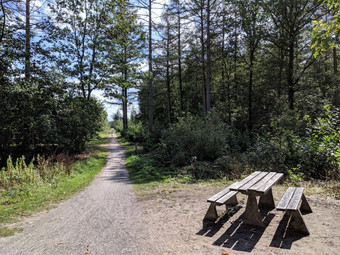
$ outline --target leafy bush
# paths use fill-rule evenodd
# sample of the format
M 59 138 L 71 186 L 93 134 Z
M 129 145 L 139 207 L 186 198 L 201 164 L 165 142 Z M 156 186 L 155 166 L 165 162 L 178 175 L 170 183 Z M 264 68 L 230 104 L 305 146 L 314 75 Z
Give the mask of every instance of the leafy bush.
M 300 156 L 299 164 L 300 166 L 299 170 L 306 174 L 308 177 L 326 179 L 332 178 L 335 179 L 339 177 L 340 169 L 340 116 L 338 108 L 331 110 L 330 106 L 326 105 L 324 108 L 324 115 L 313 120 L 307 115 L 304 117 L 308 124 L 307 127 L 307 137 L 301 139 L 297 146 Z
M 178 122 L 170 126 L 164 133 L 160 143 L 158 151 L 163 162 L 177 166 L 182 166 L 190 164 L 193 157 L 196 157 L 198 161 L 212 161 L 224 154 L 228 130 L 219 117 L 215 112 L 210 112 L 209 114 L 203 117 L 197 117 L 190 115 L 180 118 Z

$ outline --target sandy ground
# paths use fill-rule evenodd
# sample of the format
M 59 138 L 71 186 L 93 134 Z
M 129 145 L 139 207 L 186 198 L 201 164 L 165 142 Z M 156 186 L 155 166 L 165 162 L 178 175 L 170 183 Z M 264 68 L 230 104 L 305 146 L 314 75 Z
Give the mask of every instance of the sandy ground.
M 70 199 L 59 204 L 57 208 L 37 214 L 20 223 L 24 228 L 23 232 L 12 237 L 0 238 L 0 255 L 27 254 L 99 254 L 164 255 L 177 254 L 186 255 L 211 254 L 340 254 L 340 201 L 331 197 L 312 195 L 306 197 L 314 212 L 303 216 L 311 234 L 310 236 L 302 236 L 287 229 L 288 220 L 282 213 L 274 210 L 261 212 L 265 225 L 264 229 L 242 224 L 242 213 L 244 212 L 246 197 L 238 194 L 239 205 L 219 219 L 217 223 L 207 228 L 203 228 L 202 220 L 208 208 L 207 198 L 221 190 L 221 188 L 198 184 L 190 185 L 166 184 L 168 186 L 137 192 L 138 201 L 133 192 L 129 177 L 124 165 L 124 152 L 113 138 L 107 163 L 102 171 L 90 186 Z M 282 187 L 278 186 L 273 188 L 274 199 L 278 202 L 284 191 Z M 225 212 L 225 207 L 221 206 L 217 209 L 221 213 Z
M 261 211 L 265 227 L 263 228 L 242 224 L 242 215 L 244 211 L 246 202 L 246 196 L 238 194 L 239 205 L 226 214 L 224 206 L 218 207 L 219 214 L 223 216 L 213 225 L 203 229 L 202 220 L 208 207 L 207 198 L 221 190 L 221 188 L 198 185 L 188 185 L 188 189 L 157 190 L 141 196 L 138 204 L 144 211 L 146 221 L 152 234 L 151 238 L 157 241 L 162 250 L 162 254 L 272 254 L 329 254 L 340 255 L 340 201 L 331 197 L 312 195 L 307 197 L 314 213 L 302 215 L 312 235 L 304 236 L 291 230 L 289 226 L 289 219 L 281 212 L 275 210 L 269 211 Z M 282 186 L 273 186 L 273 194 L 277 204 L 284 192 Z

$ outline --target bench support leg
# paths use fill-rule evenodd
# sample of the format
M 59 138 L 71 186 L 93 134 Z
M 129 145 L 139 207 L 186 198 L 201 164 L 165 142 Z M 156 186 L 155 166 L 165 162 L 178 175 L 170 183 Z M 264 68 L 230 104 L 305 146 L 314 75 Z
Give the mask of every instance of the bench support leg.
M 309 232 L 305 223 L 302 217 L 300 210 L 296 210 L 292 211 L 287 211 L 288 214 L 292 216 L 291 219 L 290 223 L 293 229 L 294 229 L 297 231 L 299 231 L 307 235 L 309 235 Z
M 239 203 L 238 202 L 236 195 L 232 196 L 226 203 L 226 210 L 228 210 L 229 206 L 235 206 Z
M 300 210 L 305 212 L 312 213 L 312 210 L 309 204 L 306 199 L 306 198 L 304 194 L 302 194 L 302 200 Z
M 243 215 L 243 221 L 245 224 L 249 224 L 258 226 L 262 227 L 264 226 L 259 210 L 257 202 L 256 196 L 250 193 L 251 194 L 248 194 L 247 202 L 245 211 Z
M 215 220 L 219 217 L 218 216 L 216 208 L 216 204 L 215 203 L 211 203 L 207 212 L 205 216 L 203 221 L 207 220 L 208 221 L 217 221 Z
M 270 188 L 268 192 L 265 195 L 261 196 L 260 195 L 259 203 L 259 207 L 262 208 L 274 209 L 275 207 L 274 199 L 273 198 L 272 189 Z

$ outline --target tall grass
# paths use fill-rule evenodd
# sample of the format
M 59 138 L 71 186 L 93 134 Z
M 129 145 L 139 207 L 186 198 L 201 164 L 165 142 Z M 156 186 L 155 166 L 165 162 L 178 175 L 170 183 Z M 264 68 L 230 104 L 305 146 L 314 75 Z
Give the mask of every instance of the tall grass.
M 103 136 L 96 140 L 96 144 L 87 149 L 92 152 L 81 159 L 76 161 L 72 158 L 65 155 L 60 155 L 50 158 L 46 158 L 39 156 L 35 161 L 31 161 L 27 166 L 23 157 L 14 162 L 8 157 L 7 166 L 0 171 L 0 236 L 4 236 L 8 232 L 3 224 L 17 221 L 22 216 L 26 216 L 40 210 L 52 207 L 59 201 L 68 198 L 88 185 L 102 168 L 106 162 L 107 148 L 98 145 L 104 144 L 110 141 Z M 3 234 L 2 228 L 6 230 Z
M 7 166 L 3 168 L 0 172 L 0 186 L 6 190 L 7 190 L 11 187 L 21 184 L 35 184 L 46 181 L 51 180 L 56 176 L 60 174 L 65 174 L 70 175 L 74 161 L 74 157 L 73 157 L 63 153 L 47 158 L 43 156 L 38 155 L 36 160 L 32 159 L 28 166 L 25 161 L 25 157 L 18 158 L 14 163 L 10 156 L 7 160 Z

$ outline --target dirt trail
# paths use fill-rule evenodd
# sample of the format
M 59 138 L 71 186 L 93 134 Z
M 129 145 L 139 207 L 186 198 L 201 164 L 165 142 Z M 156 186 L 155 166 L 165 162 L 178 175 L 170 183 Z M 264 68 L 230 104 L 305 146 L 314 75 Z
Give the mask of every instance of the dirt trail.
M 124 151 L 115 138 L 111 138 L 106 165 L 90 186 L 72 198 L 59 204 L 57 208 L 53 209 L 46 213 L 41 213 L 33 218 L 23 232 L 12 237 L 0 238 L 0 254 L 59 254 L 159 254 L 149 243 L 148 237 L 150 236 L 147 227 L 141 223 L 142 216 L 133 193 L 128 173 L 124 165 Z

